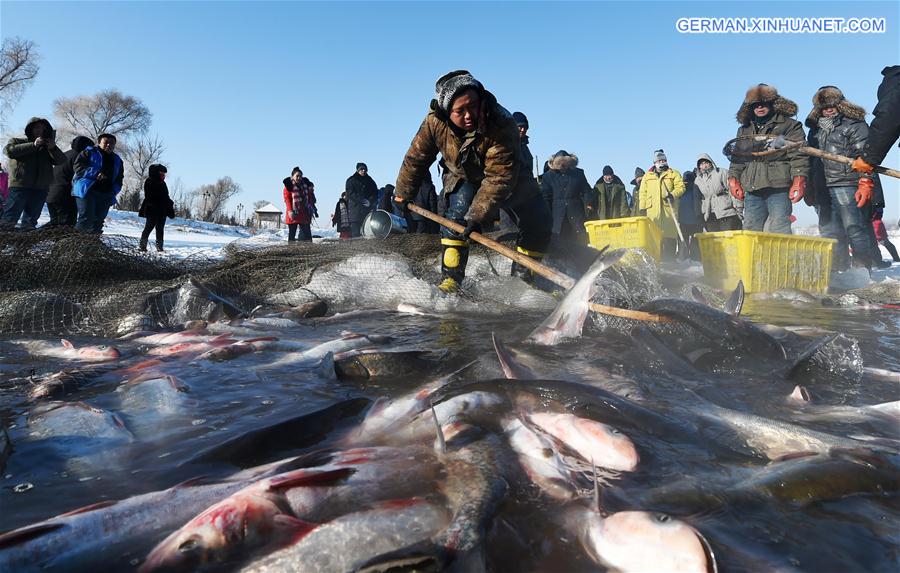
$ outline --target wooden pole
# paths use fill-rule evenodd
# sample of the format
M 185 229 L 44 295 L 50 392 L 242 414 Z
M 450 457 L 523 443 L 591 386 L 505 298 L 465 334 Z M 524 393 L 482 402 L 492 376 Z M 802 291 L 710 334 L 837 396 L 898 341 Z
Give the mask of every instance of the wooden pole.
M 468 238 L 487 247 L 542 276 L 561 287 L 568 289 L 575 285 L 575 280 L 546 266 L 531 258 L 487 237 L 481 233 L 473 232 Z M 589 303 L 590 309 L 596 312 L 619 317 L 652 322 L 672 322 L 669 318 L 647 312 L 625 309 L 593 303 Z M 409 210 L 427 218 L 457 233 L 461 234 L 465 231 L 465 227 L 409 202 L 408 206 Z
M 853 161 L 851 158 L 827 152 L 814 148 L 806 146 L 802 146 L 797 149 L 802 153 L 837 162 L 852 165 Z M 900 171 L 879 166 L 875 166 L 874 171 L 879 173 L 897 178 L 900 178 Z

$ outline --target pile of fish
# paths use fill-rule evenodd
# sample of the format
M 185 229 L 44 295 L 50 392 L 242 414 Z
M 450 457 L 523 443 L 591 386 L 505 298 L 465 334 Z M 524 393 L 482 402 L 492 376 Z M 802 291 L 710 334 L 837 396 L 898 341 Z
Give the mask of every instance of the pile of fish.
M 853 496 L 894 496 L 900 488 L 900 401 L 864 406 L 826 406 L 795 378 L 815 367 L 817 356 L 843 339 L 835 332 L 810 338 L 782 328 L 754 324 L 742 318 L 743 289 L 740 285 L 720 311 L 699 291 L 692 300 L 658 298 L 641 307 L 671 321 L 624 333 L 654 373 L 653 387 L 597 362 L 576 362 L 563 369 L 552 361 L 559 348 L 582 336 L 599 275 L 622 257 L 622 251 L 603 252 L 547 317 L 520 343 L 493 337 L 493 350 L 392 398 L 350 397 L 290 420 L 256 427 L 197 453 L 190 463 L 218 465 L 223 470 L 120 500 L 108 499 L 0 534 L 0 571 L 198 571 L 501 571 L 519 568 L 492 548 L 509 544 L 548 570 L 558 566 L 534 526 L 539 521 L 582 569 L 622 571 L 717 571 L 724 552 L 735 560 L 732 540 L 704 527 L 703 515 L 725 507 L 821 502 Z M 426 376 L 441 369 L 442 356 L 383 335 L 348 333 L 315 346 L 271 333 L 361 316 L 364 311 L 325 318 L 306 309 L 259 313 L 237 308 L 229 321 L 188 324 L 181 332 L 135 332 L 103 347 L 19 341 L 24 353 L 72 362 L 72 367 L 50 374 L 21 376 L 32 404 L 22 447 L 39 448 L 60 471 L 86 477 L 126 467 L 124 457 L 157 451 L 151 444 L 191 426 L 193 394 L 178 373 L 213 365 L 234 371 L 249 367 L 260 380 L 288 371 L 341 384 L 385 384 L 403 375 Z M 734 407 L 708 382 L 710 372 L 719 380 L 761 376 L 772 380 L 771 406 L 786 413 L 778 420 Z M 714 458 L 719 470 L 675 477 L 659 470 L 659 450 L 689 443 L 682 461 L 702 467 Z M 91 403 L 92 391 L 114 386 L 113 409 Z M 848 435 L 835 435 L 814 427 L 830 419 L 851 425 Z M 431 317 L 434 313 L 403 303 L 397 315 Z M 0 461 L 9 456 L 9 439 L 0 434 Z M 789 570 L 789 565 L 767 563 L 749 568 Z

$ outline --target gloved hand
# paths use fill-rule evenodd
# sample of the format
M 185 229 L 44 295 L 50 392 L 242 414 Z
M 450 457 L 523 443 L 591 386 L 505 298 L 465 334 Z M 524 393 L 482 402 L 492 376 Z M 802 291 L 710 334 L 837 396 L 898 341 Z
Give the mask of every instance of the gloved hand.
M 740 201 L 744 201 L 744 191 L 738 179 L 732 177 L 728 179 L 729 189 L 730 194 L 736 199 Z
M 874 167 L 863 160 L 862 157 L 858 157 L 852 162 L 851 169 L 854 171 L 862 173 L 871 173 L 874 169 Z
M 316 207 L 314 206 L 312 210 L 312 217 L 314 218 L 318 218 L 319 216 L 319 214 Z
M 874 182 L 872 178 L 864 177 L 859 179 L 857 190 L 854 197 L 857 203 L 857 207 L 861 208 L 871 202 L 874 192 Z
M 665 198 L 665 199 L 670 205 L 674 205 L 674 201 L 675 197 L 672 193 L 667 191 Z
M 468 239 L 472 232 L 481 232 L 482 226 L 480 222 L 473 220 L 469 220 L 466 225 L 465 230 L 463 233 L 464 238 Z
M 401 197 L 396 194 L 393 199 L 399 209 L 400 209 L 404 216 L 409 213 L 409 208 L 410 200 Z
M 802 176 L 793 176 L 792 184 L 789 190 L 789 197 L 792 203 L 796 203 L 802 199 L 805 193 L 806 187 L 806 178 Z

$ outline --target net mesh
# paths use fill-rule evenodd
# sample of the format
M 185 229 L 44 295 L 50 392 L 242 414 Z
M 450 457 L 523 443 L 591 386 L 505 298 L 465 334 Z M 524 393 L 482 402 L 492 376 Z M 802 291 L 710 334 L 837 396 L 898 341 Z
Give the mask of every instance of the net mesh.
M 441 246 L 435 235 L 397 235 L 386 239 L 288 243 L 273 245 L 233 242 L 213 256 L 207 254 L 178 259 L 139 250 L 137 239 L 114 235 L 87 235 L 70 230 L 50 229 L 30 232 L 0 232 L 0 333 L 5 335 L 78 333 L 99 336 L 116 336 L 135 331 L 178 327 L 191 320 L 212 320 L 227 317 L 232 306 L 243 311 L 284 309 L 323 299 L 334 312 L 362 308 L 394 308 L 401 303 L 417 305 L 433 311 L 507 312 L 513 308 L 545 312 L 559 303 L 548 283 L 531 286 L 510 275 L 511 261 L 479 245 L 472 244 L 465 283 L 458 296 L 448 296 L 439 291 Z M 632 308 L 651 298 L 659 289 L 655 266 L 649 258 L 637 251 L 625 258 L 631 262 L 608 269 L 600 279 L 597 302 Z M 572 268 L 573 260 L 550 256 L 545 262 L 576 277 L 582 269 Z

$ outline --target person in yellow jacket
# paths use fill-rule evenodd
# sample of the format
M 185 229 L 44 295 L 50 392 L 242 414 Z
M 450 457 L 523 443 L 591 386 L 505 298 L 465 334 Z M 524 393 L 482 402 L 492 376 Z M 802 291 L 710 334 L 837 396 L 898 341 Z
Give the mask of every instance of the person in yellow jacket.
M 678 236 L 675 219 L 677 215 L 677 200 L 685 191 L 685 185 L 681 175 L 678 171 L 669 167 L 665 153 L 661 148 L 653 153 L 653 167 L 645 173 L 641 181 L 637 206 L 641 214 L 647 216 L 661 229 L 663 237 L 663 254 L 669 257 L 674 257 Z M 666 200 L 670 201 L 671 210 L 662 203 Z

